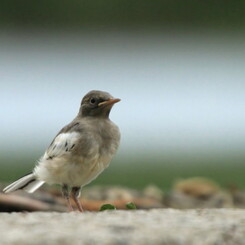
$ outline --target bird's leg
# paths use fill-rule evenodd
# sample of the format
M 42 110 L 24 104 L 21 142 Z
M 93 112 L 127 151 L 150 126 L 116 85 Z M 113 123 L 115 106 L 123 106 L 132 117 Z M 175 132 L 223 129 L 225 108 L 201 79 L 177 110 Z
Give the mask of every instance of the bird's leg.
M 70 198 L 68 185 L 64 184 L 62 186 L 62 192 L 63 196 L 66 200 L 67 205 L 68 207 L 68 211 L 73 211 L 73 208 L 70 201 Z
M 79 211 L 82 212 L 83 212 L 83 209 L 81 203 L 80 203 L 78 198 L 80 194 L 81 187 L 73 187 L 71 191 L 71 195 L 73 199 L 76 204 Z

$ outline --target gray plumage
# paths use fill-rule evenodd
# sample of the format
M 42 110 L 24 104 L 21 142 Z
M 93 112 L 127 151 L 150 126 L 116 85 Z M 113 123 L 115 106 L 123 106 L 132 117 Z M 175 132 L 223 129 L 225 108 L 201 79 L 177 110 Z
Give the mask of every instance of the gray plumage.
M 11 192 L 19 189 L 23 189 L 29 192 L 33 192 L 44 183 L 54 184 L 61 184 L 63 193 L 67 200 L 68 204 L 71 208 L 69 197 L 70 197 L 69 187 L 71 187 L 71 195 L 76 203 L 79 210 L 82 211 L 82 208 L 78 202 L 77 198 L 81 187 L 87 184 L 97 177 L 109 164 L 119 145 L 120 137 L 120 133 L 118 127 L 108 118 L 113 104 L 119 102 L 119 99 L 114 99 L 108 92 L 97 91 L 93 90 L 86 94 L 82 100 L 79 112 L 75 119 L 70 123 L 60 130 L 37 165 L 32 173 L 21 178 L 5 188 L 3 192 Z

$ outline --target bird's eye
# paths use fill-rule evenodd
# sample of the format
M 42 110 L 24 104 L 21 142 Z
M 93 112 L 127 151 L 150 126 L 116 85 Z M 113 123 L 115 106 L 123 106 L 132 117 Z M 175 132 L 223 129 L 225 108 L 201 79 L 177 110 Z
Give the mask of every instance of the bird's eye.
M 95 104 L 96 103 L 96 99 L 92 98 L 91 97 L 90 102 L 91 104 Z

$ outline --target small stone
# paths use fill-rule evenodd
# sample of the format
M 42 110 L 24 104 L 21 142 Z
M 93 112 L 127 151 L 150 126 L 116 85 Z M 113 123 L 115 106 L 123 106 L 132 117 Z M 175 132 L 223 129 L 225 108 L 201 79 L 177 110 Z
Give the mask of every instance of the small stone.
M 204 198 L 214 194 L 215 193 L 217 193 L 220 189 L 220 187 L 213 181 L 206 178 L 200 177 L 192 177 L 194 178 L 190 178 L 177 181 L 176 182 L 174 185 L 173 190 L 176 191 L 183 193 L 184 193 L 191 196 L 196 197 Z
M 162 190 L 158 187 L 154 185 L 148 185 L 148 186 L 144 188 L 143 193 L 144 197 L 156 200 L 160 202 L 164 201 L 163 200 L 164 194 Z

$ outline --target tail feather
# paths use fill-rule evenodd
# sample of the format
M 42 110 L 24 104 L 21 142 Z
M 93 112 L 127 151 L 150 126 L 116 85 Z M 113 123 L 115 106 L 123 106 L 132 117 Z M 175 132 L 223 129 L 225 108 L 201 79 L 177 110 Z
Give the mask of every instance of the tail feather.
M 44 184 L 44 181 L 37 180 L 34 174 L 33 173 L 29 173 L 31 174 L 26 175 L 4 188 L 3 192 L 7 193 L 12 192 L 18 190 L 24 190 L 30 193 L 34 192 L 36 190 L 42 185 Z

